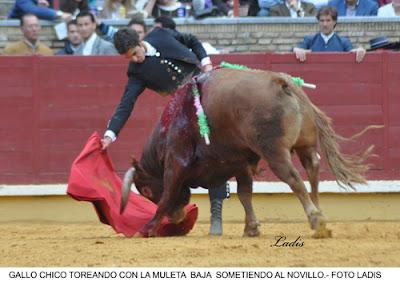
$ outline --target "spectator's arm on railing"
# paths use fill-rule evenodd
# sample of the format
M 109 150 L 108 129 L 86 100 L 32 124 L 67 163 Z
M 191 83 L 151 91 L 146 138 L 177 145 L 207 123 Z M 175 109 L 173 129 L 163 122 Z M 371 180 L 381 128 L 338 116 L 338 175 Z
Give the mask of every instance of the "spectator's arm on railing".
M 360 63 L 363 59 L 365 57 L 366 51 L 364 48 L 360 47 L 356 48 L 353 49 L 349 51 L 351 52 L 355 52 L 356 54 L 356 62 Z
M 54 20 L 56 19 L 58 15 L 56 10 L 50 8 L 37 6 L 35 3 L 29 0 L 16 0 L 16 4 L 24 13 L 30 13 L 35 14 L 38 18 L 48 20 Z
M 294 52 L 296 57 L 300 62 L 304 62 L 306 59 L 306 53 L 310 53 L 312 51 L 310 50 L 309 50 L 297 47 L 294 47 L 293 49 L 293 53 Z
M 72 15 L 61 11 L 57 11 L 51 8 L 46 7 L 45 3 L 49 3 L 46 1 L 41 2 L 43 6 L 36 5 L 35 3 L 29 0 L 17 0 L 16 3 L 17 7 L 21 9 L 24 13 L 24 14 L 29 13 L 35 14 L 38 18 L 51 21 L 56 20 L 59 16 L 63 21 L 67 21 L 71 19 Z

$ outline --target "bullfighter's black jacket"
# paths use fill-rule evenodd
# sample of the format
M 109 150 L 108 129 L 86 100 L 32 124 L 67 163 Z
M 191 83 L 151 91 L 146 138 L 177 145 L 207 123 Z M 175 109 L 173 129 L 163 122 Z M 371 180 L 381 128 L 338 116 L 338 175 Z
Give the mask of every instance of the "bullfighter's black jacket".
M 156 28 L 145 37 L 144 41 L 147 42 L 157 50 L 155 56 L 146 56 L 144 63 L 130 63 L 127 74 L 129 79 L 120 103 L 117 107 L 108 125 L 107 130 L 111 130 L 117 136 L 130 116 L 137 98 L 143 92 L 146 87 L 160 93 L 171 94 L 188 78 L 190 78 L 194 73 L 199 71 L 198 65 L 201 60 L 207 57 L 206 52 L 201 43 L 196 37 L 190 34 L 184 34 L 173 30 L 162 28 Z

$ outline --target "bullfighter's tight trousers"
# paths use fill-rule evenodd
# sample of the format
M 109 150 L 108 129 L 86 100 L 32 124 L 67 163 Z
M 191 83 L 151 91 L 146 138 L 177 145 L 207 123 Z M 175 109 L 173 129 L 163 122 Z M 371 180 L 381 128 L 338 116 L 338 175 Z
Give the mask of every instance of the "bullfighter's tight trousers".
M 223 231 L 222 230 L 222 207 L 223 201 L 224 199 L 229 197 L 229 188 L 228 183 L 224 183 L 224 184 L 218 187 L 211 189 L 209 189 L 209 193 L 211 217 L 211 222 L 209 235 L 222 235 Z

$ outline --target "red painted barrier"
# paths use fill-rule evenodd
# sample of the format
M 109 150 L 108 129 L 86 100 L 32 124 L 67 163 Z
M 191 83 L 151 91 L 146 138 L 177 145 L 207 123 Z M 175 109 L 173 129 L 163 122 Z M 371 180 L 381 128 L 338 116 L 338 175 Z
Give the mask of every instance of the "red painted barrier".
M 70 165 L 94 130 L 102 133 L 118 102 L 125 87 L 127 62 L 118 57 L 0 57 L 0 183 L 62 183 L 67 181 Z M 356 142 L 343 144 L 343 150 L 348 153 L 354 153 L 371 144 L 375 144 L 377 157 L 372 160 L 373 168 L 369 175 L 369 179 L 399 179 L 400 155 L 400 98 L 397 87 L 400 80 L 400 53 L 379 52 L 372 54 L 368 54 L 361 64 L 355 63 L 354 54 L 309 54 L 306 63 L 298 63 L 292 54 L 283 55 L 275 54 L 240 54 L 220 55 L 213 57 L 214 64 L 224 60 L 260 69 L 267 69 L 302 77 L 308 82 L 317 84 L 317 90 L 307 90 L 311 100 L 325 111 L 333 120 L 335 129 L 341 134 L 350 136 L 370 124 L 384 124 L 385 128 L 371 131 Z M 163 108 L 169 98 L 160 96 L 148 90 L 139 98 L 131 118 L 120 135 L 118 140 L 109 151 L 118 171 L 123 172 L 130 164 L 130 155 L 139 157 L 144 144 Z M 322 171 L 322 179 L 332 178 L 323 166 Z M 258 179 L 275 179 L 267 172 Z

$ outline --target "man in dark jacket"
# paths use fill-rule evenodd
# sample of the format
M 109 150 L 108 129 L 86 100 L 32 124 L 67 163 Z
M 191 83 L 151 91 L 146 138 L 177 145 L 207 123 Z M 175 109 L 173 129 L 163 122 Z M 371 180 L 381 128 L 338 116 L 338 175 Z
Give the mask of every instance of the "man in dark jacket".
M 103 149 L 106 149 L 111 143 L 115 141 L 118 134 L 125 124 L 129 117 L 133 109 L 135 103 L 140 94 L 147 88 L 151 89 L 161 94 L 172 94 L 180 86 L 201 70 L 207 72 L 212 70 L 212 63 L 201 43 L 196 37 L 190 34 L 183 34 L 171 29 L 156 27 L 141 41 L 138 34 L 130 28 L 124 28 L 118 31 L 114 37 L 114 43 L 118 53 L 130 60 L 128 71 L 128 81 L 124 94 L 109 123 L 102 142 Z M 214 191 L 210 196 L 212 212 L 210 234 L 215 235 L 222 235 L 222 220 L 221 216 L 222 208 L 222 202 L 228 192 L 225 184 L 217 189 L 209 189 Z

